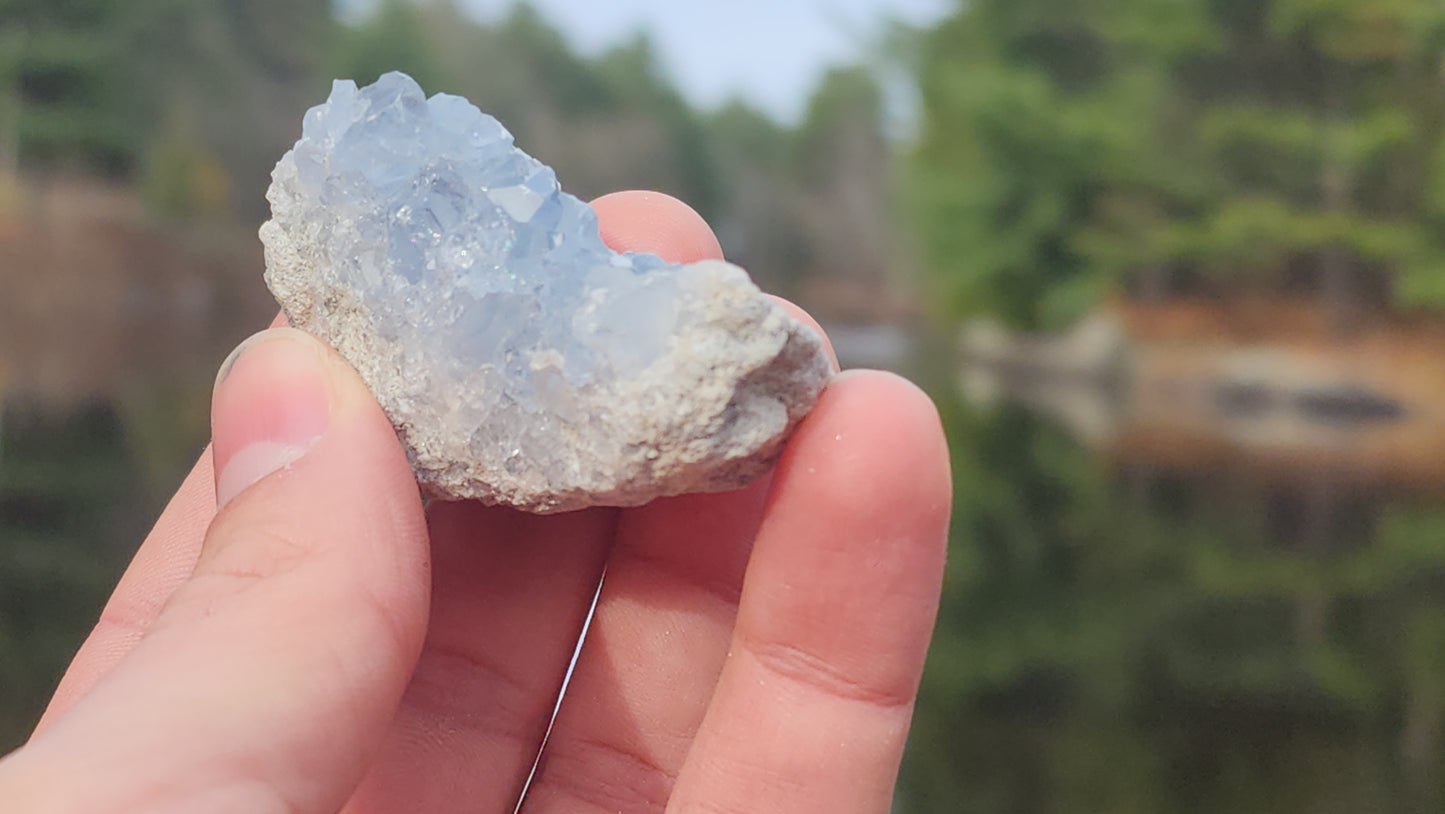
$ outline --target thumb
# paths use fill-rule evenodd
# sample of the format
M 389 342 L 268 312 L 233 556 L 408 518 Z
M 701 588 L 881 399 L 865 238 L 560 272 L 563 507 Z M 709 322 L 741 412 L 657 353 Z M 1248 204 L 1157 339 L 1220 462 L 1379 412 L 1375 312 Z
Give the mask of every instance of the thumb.
M 176 591 L 142 640 L 83 700 L 30 743 L 0 764 L 0 797 L 21 812 L 220 811 L 323 812 L 336 811 L 349 796 L 388 725 L 420 650 L 426 626 L 429 568 L 423 510 L 408 464 L 389 423 L 352 369 L 317 341 L 300 331 L 282 328 L 262 332 L 239 347 L 218 375 L 212 415 L 219 509 L 192 577 Z

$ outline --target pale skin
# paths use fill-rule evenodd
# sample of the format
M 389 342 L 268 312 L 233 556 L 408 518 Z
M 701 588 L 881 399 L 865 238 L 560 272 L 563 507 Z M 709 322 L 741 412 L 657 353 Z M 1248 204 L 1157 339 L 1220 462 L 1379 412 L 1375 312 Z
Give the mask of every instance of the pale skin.
M 591 629 L 522 810 L 526 812 L 670 812 L 674 814 L 883 814 L 888 811 L 939 596 L 951 495 L 946 446 L 935 409 L 920 389 L 889 373 L 849 372 L 829 386 L 770 476 L 739 492 L 666 498 L 633 510 L 597 509 L 545 517 L 465 503 L 422 503 L 395 434 L 353 370 L 309 337 L 282 327 L 249 344 L 219 382 L 212 414 L 214 440 L 160 517 L 71 665 L 30 742 L 0 762 L 0 799 L 12 814 L 139 812 L 417 812 L 512 812 L 539 750 L 566 668 L 604 568 L 607 573 Z M 608 243 L 682 262 L 722 255 L 712 231 L 685 205 L 656 193 L 619 193 L 594 201 Z M 265 474 L 236 463 L 246 442 L 300 425 L 297 403 L 310 398 L 326 408 L 311 445 L 283 469 Z

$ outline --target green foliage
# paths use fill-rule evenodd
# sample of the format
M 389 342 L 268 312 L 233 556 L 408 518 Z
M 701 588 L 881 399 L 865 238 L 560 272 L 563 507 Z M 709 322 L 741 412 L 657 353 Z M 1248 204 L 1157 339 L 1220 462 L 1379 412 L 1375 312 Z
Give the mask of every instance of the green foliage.
M 304 86 L 309 98 L 331 23 L 327 0 L 71 0 L 58 2 L 12 0 L 15 12 L 0 15 L 0 174 L 22 165 L 33 170 L 78 169 L 129 182 L 155 170 L 159 142 L 172 135 L 163 130 L 178 118 L 194 124 L 199 146 L 222 163 L 225 174 L 237 179 L 229 204 L 260 199 L 268 164 L 289 140 L 278 128 L 277 108 L 283 109 L 286 135 L 299 111 L 286 110 L 289 97 Z
M 1405 500 L 1385 500 L 1378 528 L 1359 519 L 1379 510 L 1339 492 L 1331 524 L 1307 515 L 1289 520 L 1281 505 L 1325 506 L 1318 501 L 1290 502 L 1321 483 L 1236 483 L 1239 473 L 1182 475 L 1143 467 L 1115 468 L 1044 420 L 1017 407 L 968 408 L 941 387 L 934 389 L 949 432 L 956 488 L 946 588 L 896 804 L 900 812 L 1118 812 L 1207 811 L 1306 812 L 1334 806 L 1361 811 L 1431 811 L 1442 792 L 1437 735 L 1445 721 L 1445 637 L 1445 516 L 1435 507 Z
M 110 539 L 112 534 L 142 535 L 141 513 L 153 510 L 127 476 L 131 454 L 116 415 L 102 404 L 90 404 L 63 411 L 13 404 L 0 413 L 0 540 L 4 540 L 4 556 L 0 558 L 0 684 L 0 754 L 23 743 L 76 647 L 90 629 L 128 553 L 124 547 L 76 546 L 76 539 Z
M 421 10 L 409 0 L 383 0 L 375 14 L 359 25 L 341 28 L 331 53 L 330 73 L 339 78 L 350 78 L 363 85 L 373 83 L 381 74 L 395 70 L 406 72 L 426 88 L 439 88 L 444 74 L 433 51 Z
M 709 118 L 706 129 L 720 146 L 715 149 L 732 151 L 728 158 L 736 163 L 751 161 L 762 167 L 778 172 L 787 171 L 791 157 L 789 153 L 790 136 L 787 131 L 770 118 L 738 100 L 732 100 Z
M 718 177 L 723 180 L 720 190 L 720 216 L 712 221 L 730 259 L 746 267 L 764 289 L 796 299 L 810 269 L 817 267 L 816 250 L 801 226 L 801 201 L 804 195 L 794 160 L 794 133 L 741 102 L 732 101 L 707 119 L 704 127 Z
M 853 67 L 828 74 L 803 125 L 796 132 L 738 104 L 710 116 L 694 109 L 660 68 L 653 44 L 641 35 L 596 57 L 581 56 L 530 4 L 518 3 L 497 24 L 480 24 L 454 0 L 383 0 L 368 18 L 346 24 L 331 18 L 329 0 L 6 0 L 18 10 L 0 17 L 0 191 L 12 187 L 16 168 L 98 170 L 140 187 L 153 210 L 172 218 L 202 213 L 262 220 L 270 168 L 294 138 L 304 109 L 320 101 L 332 76 L 368 83 L 387 70 L 406 70 L 429 91 L 461 94 L 504 121 L 522 147 L 555 167 L 566 189 L 585 198 L 627 188 L 655 189 L 685 200 L 722 231 L 727 252 L 746 263 L 762 283 L 797 295 L 805 279 L 818 273 L 877 274 L 888 262 L 882 251 L 890 152 L 882 134 L 881 94 L 868 72 Z
M 828 70 L 811 99 L 803 122 L 794 139 L 795 154 L 793 161 L 805 182 L 815 184 L 823 183 L 837 168 L 836 155 L 841 141 L 857 134 L 881 142 L 881 135 L 878 131 L 883 115 L 882 93 L 876 79 L 868 69 L 859 66 Z
M 534 87 L 549 97 L 556 106 L 564 111 L 589 112 L 606 108 L 610 99 L 598 75 L 591 70 L 585 61 L 571 51 L 559 31 L 550 25 L 527 3 L 518 3 L 498 31 L 501 38 L 517 45 L 509 54 L 515 68 L 531 77 Z M 633 64 L 647 71 L 650 54 L 643 53 L 641 60 Z
M 219 160 L 200 140 L 190 128 L 179 122 L 168 127 L 150 149 L 141 181 L 142 193 L 151 209 L 173 219 L 182 220 L 198 216 L 213 216 L 225 212 L 229 203 L 230 177 Z
M 1445 100 L 1438 92 L 1438 67 L 1445 54 L 1445 8 L 1426 0 L 1317 0 L 1061 3 L 1050 0 L 982 0 L 965 5 L 930 36 L 920 70 L 924 101 L 922 132 L 910 166 L 910 196 L 931 275 L 945 314 L 992 313 L 1029 328 L 1059 324 L 1091 306 L 1105 291 L 1149 277 L 1176 291 L 1279 287 L 1304 273 L 1315 289 L 1363 299 L 1370 279 L 1385 278 L 1384 290 L 1404 304 L 1439 304 L 1445 249 L 1440 246 Z
M 34 162 L 72 161 L 105 173 L 123 173 L 133 167 L 142 146 L 144 117 L 155 112 L 155 98 L 127 98 L 124 86 L 139 79 L 140 61 L 135 51 L 165 8 L 157 2 L 142 0 L 133 10 L 105 0 L 54 3 L 13 1 L 0 23 L 0 97 L 10 98 L 0 130 L 10 132 L 5 146 L 15 150 L 20 158 Z
M 657 64 L 654 47 L 646 36 L 640 34 L 628 44 L 608 51 L 596 64 L 597 75 L 606 89 L 606 96 L 622 109 L 649 118 L 662 129 L 680 195 L 707 219 L 720 215 L 721 179 L 702 118 L 690 106 L 677 90 L 663 76 Z

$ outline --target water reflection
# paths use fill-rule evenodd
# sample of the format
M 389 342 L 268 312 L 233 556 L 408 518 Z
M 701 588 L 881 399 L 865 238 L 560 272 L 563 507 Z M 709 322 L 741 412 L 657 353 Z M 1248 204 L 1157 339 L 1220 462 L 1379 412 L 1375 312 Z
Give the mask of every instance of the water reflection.
M 955 457 L 957 493 L 948 586 L 900 793 L 899 811 L 998 812 L 1437 811 L 1442 803 L 1442 723 L 1445 717 L 1445 506 L 1439 502 L 1441 429 L 1414 400 L 1269 376 L 1253 390 L 1199 389 L 1204 379 L 1131 355 L 1126 374 L 1050 375 L 1039 370 L 971 370 L 963 382 L 973 402 L 937 387 Z
M 56 180 L 27 189 L 24 206 L 0 212 L 0 555 L 0 755 L 24 741 L 69 659 L 91 626 L 132 551 L 205 442 L 211 381 L 217 363 L 247 333 L 271 318 L 275 307 L 258 279 L 259 251 L 252 228 L 234 224 L 191 223 L 184 228 L 153 219 L 129 192 L 96 184 Z

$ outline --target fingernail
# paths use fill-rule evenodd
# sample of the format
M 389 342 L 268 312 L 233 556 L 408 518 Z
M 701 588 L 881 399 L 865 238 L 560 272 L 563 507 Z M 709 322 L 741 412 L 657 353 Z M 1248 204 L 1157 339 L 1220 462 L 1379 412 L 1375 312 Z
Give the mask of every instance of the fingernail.
M 223 506 L 260 479 L 297 461 L 323 434 L 331 416 L 332 394 L 329 365 L 324 347 L 308 336 L 291 328 L 272 328 L 247 339 L 225 360 L 218 373 L 212 404 L 212 432 L 215 461 L 217 506 Z

